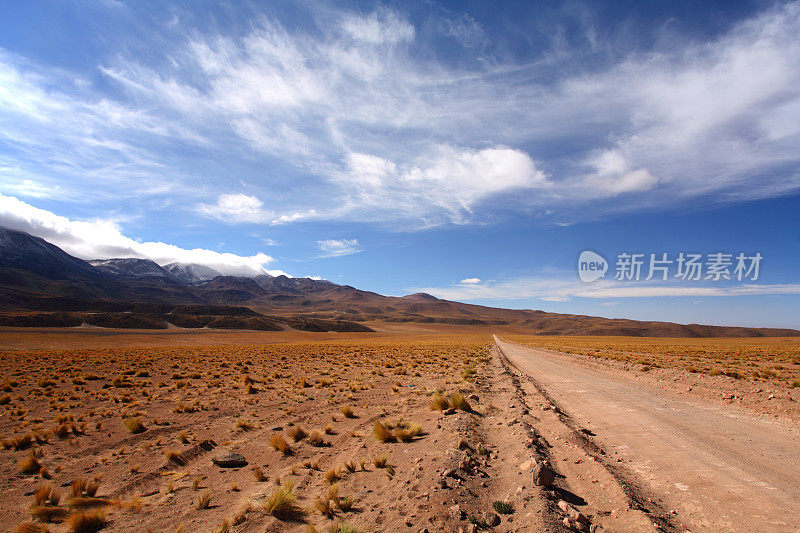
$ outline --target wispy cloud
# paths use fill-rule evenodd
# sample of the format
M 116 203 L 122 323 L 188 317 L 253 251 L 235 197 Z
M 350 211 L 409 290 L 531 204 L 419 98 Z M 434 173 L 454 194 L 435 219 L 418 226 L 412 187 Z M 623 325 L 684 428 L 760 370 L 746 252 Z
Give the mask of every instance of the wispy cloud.
M 318 246 L 322 253 L 321 257 L 335 257 L 354 254 L 364 251 L 357 239 L 342 239 L 338 240 L 333 239 L 327 240 L 318 241 Z
M 264 210 L 262 201 L 255 197 L 239 193 L 234 194 L 223 194 L 218 197 L 216 204 L 211 205 L 200 203 L 197 207 L 197 211 L 206 216 L 228 222 L 239 223 L 243 222 L 256 223 L 262 223 L 271 221 L 274 217 L 274 213 Z
M 471 16 L 447 14 L 432 27 L 474 49 L 475 61 L 453 64 L 436 55 L 441 51 L 399 10 L 351 11 L 332 8 L 315 10 L 300 24 L 287 24 L 279 17 L 255 16 L 247 30 L 223 31 L 199 28 L 188 36 L 169 25 L 154 27 L 154 49 L 132 57 L 122 34 L 119 46 L 98 59 L 102 81 L 31 63 L 28 59 L 0 50 L 0 139 L 11 148 L 4 156 L 4 166 L 19 169 L 19 177 L 4 177 L 5 192 L 33 197 L 60 184 L 62 197 L 87 201 L 86 191 L 96 191 L 94 201 L 145 194 L 197 207 L 196 213 L 232 223 L 290 223 L 312 220 L 371 221 L 403 228 L 484 222 L 501 210 L 521 210 L 560 223 L 621 210 L 669 207 L 695 201 L 738 201 L 782 195 L 800 188 L 800 20 L 800 2 L 776 5 L 707 42 L 688 41 L 668 49 L 625 51 L 596 67 L 576 49 L 519 60 L 512 55 L 483 54 L 484 30 Z M 600 37 L 587 30 L 596 49 Z M 25 188 L 23 179 L 39 185 Z
M 681 285 L 677 284 L 661 285 L 650 283 L 624 283 L 612 281 L 600 281 L 588 284 L 572 279 L 539 277 L 541 278 L 516 278 L 493 282 L 483 282 L 467 279 L 451 286 L 441 287 L 422 287 L 415 290 L 429 293 L 441 298 L 460 301 L 489 300 L 519 300 L 534 299 L 557 302 L 569 301 L 575 298 L 608 299 L 679 297 L 707 297 L 774 295 L 800 295 L 800 284 L 766 284 L 746 283 L 735 285 L 718 285 L 706 284 L 701 286 Z

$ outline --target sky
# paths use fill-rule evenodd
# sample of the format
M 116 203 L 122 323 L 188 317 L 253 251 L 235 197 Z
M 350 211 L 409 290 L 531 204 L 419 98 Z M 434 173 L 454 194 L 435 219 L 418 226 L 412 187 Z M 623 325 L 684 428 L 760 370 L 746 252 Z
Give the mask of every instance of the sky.
M 441 297 L 493 306 L 677 322 L 800 328 L 800 2 L 435 2 L 185 2 L 100 0 L 33 2 L 4 1 L 0 18 L 0 225 L 41 236 L 80 258 L 136 257 L 207 264 L 230 275 L 279 274 L 319 277 L 392 296 L 422 291 Z M 588 283 L 578 279 L 578 257 L 589 249 L 607 261 L 605 277 Z M 677 277 L 678 255 L 699 254 L 704 270 L 698 280 Z M 642 278 L 625 277 L 619 254 L 642 254 Z M 706 278 L 713 254 L 719 254 L 728 279 Z M 646 279 L 651 259 L 670 260 L 665 274 Z M 737 279 L 738 255 L 759 271 Z

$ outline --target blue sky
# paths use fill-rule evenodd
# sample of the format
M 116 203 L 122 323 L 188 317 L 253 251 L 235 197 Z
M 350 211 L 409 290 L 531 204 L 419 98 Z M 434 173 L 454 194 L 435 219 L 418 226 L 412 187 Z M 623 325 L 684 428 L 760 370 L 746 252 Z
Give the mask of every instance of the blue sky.
M 800 252 L 800 4 L 796 2 L 280 2 L 59 2 L 5 2 L 0 20 L 0 224 L 32 232 L 83 258 L 134 256 L 206 263 L 232 275 L 266 271 L 325 278 L 393 296 L 421 290 L 443 297 L 498 306 L 684 322 L 800 327 Z M 761 253 L 763 260 L 757 281 L 614 281 L 614 262 L 618 253 Z M 605 279 L 586 285 L 576 278 L 577 256 L 586 248 L 601 253 L 612 266 Z

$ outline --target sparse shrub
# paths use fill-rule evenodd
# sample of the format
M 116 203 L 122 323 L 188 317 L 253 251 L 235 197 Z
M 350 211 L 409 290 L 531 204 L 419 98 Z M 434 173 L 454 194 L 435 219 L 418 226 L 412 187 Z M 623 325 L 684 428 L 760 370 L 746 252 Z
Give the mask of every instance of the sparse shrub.
M 386 468 L 386 467 L 388 463 L 388 459 L 386 455 L 382 455 L 374 458 L 373 463 L 375 467 L 380 468 Z
M 196 507 L 198 510 L 207 509 L 210 505 L 211 499 L 212 501 L 212 496 L 210 492 L 204 491 L 198 498 L 196 503 Z
M 338 488 L 338 484 L 334 483 L 328 487 L 326 493 L 316 499 L 313 506 L 324 516 L 329 519 L 334 516 L 339 503 Z
M 493 504 L 493 509 L 500 514 L 514 514 L 514 508 L 512 504 L 506 502 L 500 501 L 495 501 Z
M 347 418 L 351 419 L 356 418 L 355 414 L 353 410 L 350 406 L 343 406 L 340 408 L 340 412 Z
M 325 473 L 324 478 L 327 483 L 332 484 L 338 481 L 342 478 L 342 473 L 340 468 L 332 468 Z
M 169 449 L 164 451 L 164 454 L 169 462 L 173 463 L 177 465 L 181 465 L 185 464 L 185 461 L 180 453 L 174 450 Z
M 61 507 L 46 505 L 38 506 L 34 505 L 29 509 L 31 517 L 45 523 L 62 523 L 68 514 L 67 510 Z
M 445 410 L 450 407 L 450 403 L 447 397 L 441 395 L 437 393 L 432 398 L 429 404 L 430 410 Z
M 330 445 L 330 443 L 324 440 L 321 434 L 317 431 L 313 431 L 308 437 L 307 441 L 311 446 L 318 447 L 325 447 Z
M 472 412 L 472 408 L 468 400 L 460 393 L 457 392 L 452 394 L 449 399 L 449 404 L 451 408 L 460 410 L 468 412 Z
M 135 434 L 143 433 L 146 429 L 146 428 L 139 418 L 126 418 L 123 423 L 130 433 Z
M 41 465 L 36 456 L 35 452 L 32 449 L 28 456 L 27 456 L 19 462 L 19 468 L 22 473 L 30 475 L 38 473 L 41 469 Z
M 301 521 L 305 516 L 305 511 L 296 502 L 297 499 L 292 480 L 286 480 L 280 487 L 276 488 L 262 504 L 261 508 L 267 514 L 285 521 Z
M 245 431 L 249 431 L 255 429 L 256 427 L 253 423 L 248 420 L 244 419 L 239 419 L 237 422 L 236 427 Z
M 285 455 L 290 455 L 293 453 L 291 447 L 285 439 L 282 434 L 273 434 L 270 440 L 270 446 L 276 450 L 281 452 Z
M 349 512 L 353 510 L 354 506 L 354 502 L 353 498 L 348 496 L 340 499 L 338 503 L 339 509 L 343 512 Z
M 260 467 L 253 467 L 252 472 L 254 477 L 257 482 L 263 482 L 267 480 L 267 476 L 266 475 Z
M 289 429 L 288 432 L 289 437 L 295 442 L 298 442 L 307 436 L 307 434 L 304 429 L 300 426 L 296 426 Z
M 377 441 L 385 443 L 394 442 L 396 441 L 395 435 L 393 434 L 385 424 L 378 420 L 376 420 L 373 426 L 373 436 Z
M 70 533 L 95 533 L 105 528 L 108 524 L 105 512 L 100 510 L 94 511 L 78 511 L 70 515 L 67 522 Z

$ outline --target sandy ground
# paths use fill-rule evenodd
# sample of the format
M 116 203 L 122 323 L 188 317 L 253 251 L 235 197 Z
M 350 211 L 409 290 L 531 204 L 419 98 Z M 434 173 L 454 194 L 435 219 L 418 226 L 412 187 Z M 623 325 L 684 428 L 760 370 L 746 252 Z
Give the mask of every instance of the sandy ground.
M 512 365 L 546 395 L 552 405 L 543 408 L 560 412 L 563 422 L 584 435 L 578 444 L 606 466 L 606 470 L 628 487 L 628 495 L 664 529 L 703 531 L 797 531 L 800 526 L 800 435 L 795 423 L 787 419 L 764 416 L 755 411 L 751 403 L 733 404 L 722 401 L 709 382 L 703 391 L 681 387 L 667 387 L 651 378 L 643 379 L 609 365 L 598 365 L 583 358 L 498 341 L 499 346 Z
M 558 501 L 568 497 L 582 503 L 562 477 L 549 489 L 532 483 L 534 462 L 549 457 L 527 421 L 521 421 L 529 410 L 499 358 L 493 355 L 489 335 L 344 339 L 328 342 L 247 345 L 11 351 L 0 354 L 5 362 L 3 384 L 9 400 L 2 405 L 0 467 L 0 522 L 5 532 L 31 519 L 36 490 L 48 484 L 61 494 L 57 509 L 77 515 L 75 508 L 90 505 L 106 511 L 106 531 L 254 531 L 336 531 L 335 526 L 346 524 L 355 531 L 566 531 Z M 293 519 L 271 515 L 264 503 L 290 480 L 299 511 Z M 438 391 L 446 396 L 457 393 L 468 399 L 470 409 L 437 410 L 429 406 Z M 82 504 L 71 497 L 71 484 L 79 479 L 100 483 L 94 499 Z M 375 423 L 414 432 L 407 441 L 383 442 L 375 437 Z M 243 455 L 246 465 L 226 469 L 212 462 L 230 452 Z M 20 466 L 34 453 L 43 470 L 25 473 Z M 134 434 L 124 423 L 134 418 L 143 422 L 144 431 Z M 285 455 L 271 444 L 280 435 L 292 449 Z M 52 532 L 71 531 L 67 523 L 51 523 L 46 526 Z M 495 512 L 494 502 L 508 503 L 507 514 Z M 291 433 L 301 426 L 308 435 L 295 441 Z M 339 492 L 334 502 L 328 493 L 334 483 Z M 252 468 L 260 468 L 264 479 L 257 479 Z M 210 498 L 207 506 L 198 505 L 206 493 Z M 321 510 L 332 501 L 330 514 Z M 314 431 L 322 442 L 311 442 Z

